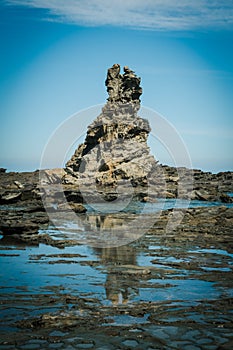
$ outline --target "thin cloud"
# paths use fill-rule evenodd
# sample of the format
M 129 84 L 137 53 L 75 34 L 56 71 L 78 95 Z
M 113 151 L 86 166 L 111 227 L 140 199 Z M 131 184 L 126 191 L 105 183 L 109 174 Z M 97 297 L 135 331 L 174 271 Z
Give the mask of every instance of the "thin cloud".
M 48 10 L 47 19 L 68 23 L 87 26 L 108 26 L 106 25 L 153 30 L 185 30 L 215 28 L 222 28 L 233 29 L 233 0 L 178 0 L 180 1 L 169 0 L 75 0 L 4 0 L 7 5 L 20 5 Z

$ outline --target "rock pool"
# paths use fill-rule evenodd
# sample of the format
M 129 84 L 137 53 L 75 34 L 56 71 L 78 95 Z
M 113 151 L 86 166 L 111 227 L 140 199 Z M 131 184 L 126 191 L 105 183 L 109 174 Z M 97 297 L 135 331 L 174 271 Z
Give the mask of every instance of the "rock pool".
M 1 327 L 1 349 L 149 349 L 230 349 L 232 345 L 232 301 L 233 291 L 232 274 L 233 258 L 232 231 L 232 208 L 217 206 L 201 208 L 187 208 L 183 221 L 173 232 L 163 231 L 169 212 L 169 208 L 143 236 L 127 245 L 115 247 L 94 247 L 78 241 L 59 247 L 38 243 L 25 243 L 13 237 L 1 237 L 0 243 Z M 69 240 L 69 226 L 65 229 L 66 234 L 51 226 L 45 231 L 55 240 Z M 91 216 L 91 222 L 99 222 L 99 213 L 88 212 L 85 216 Z M 154 215 L 148 210 L 147 215 Z

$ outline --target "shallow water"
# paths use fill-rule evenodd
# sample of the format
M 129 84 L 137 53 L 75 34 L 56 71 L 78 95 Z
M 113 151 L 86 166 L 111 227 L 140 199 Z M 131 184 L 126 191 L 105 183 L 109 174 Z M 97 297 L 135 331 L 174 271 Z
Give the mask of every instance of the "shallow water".
M 192 200 L 192 201 L 184 199 L 172 199 L 156 198 L 156 202 L 152 203 L 148 202 L 145 203 L 141 202 L 132 202 L 128 203 L 120 202 L 116 203 L 111 201 L 107 206 L 105 203 L 97 203 L 93 204 L 93 207 L 87 205 L 88 212 L 105 213 L 115 213 L 119 212 L 132 213 L 140 213 L 142 212 L 146 214 L 154 213 L 158 211 L 175 208 L 185 208 L 206 207 L 221 206 L 223 203 L 221 202 L 212 202 L 196 200 Z M 224 203 L 225 207 L 233 207 L 233 203 Z
M 224 300 L 227 304 L 233 296 L 233 287 L 231 283 L 233 255 L 226 245 L 220 247 L 200 245 L 196 242 L 187 244 L 182 240 L 174 245 L 151 232 L 130 244 L 109 248 L 92 247 L 77 241 L 77 245 L 61 249 L 45 245 L 31 246 L 14 241 L 5 243 L 4 239 L 0 239 L 0 262 L 1 266 L 0 277 L 1 328 L 5 341 L 13 334 L 15 338 L 24 336 L 24 344 L 14 346 L 20 349 L 29 348 L 28 332 L 17 327 L 17 321 L 31 319 L 46 314 L 71 314 L 87 320 L 87 325 L 98 311 L 104 316 L 100 326 L 107 329 L 111 327 L 132 327 L 127 332 L 134 332 L 131 337 L 122 337 L 120 349 L 130 346 L 150 349 L 132 342 L 139 342 L 136 333 L 147 335 L 151 340 L 156 334 L 156 339 L 167 348 L 167 344 L 172 340 L 175 348 L 187 348 L 202 340 L 204 345 L 199 344 L 199 348 L 210 349 L 217 349 L 213 344 L 221 344 L 230 339 L 230 331 L 229 324 L 232 313 L 225 304 L 223 313 L 220 303 Z M 72 225 L 68 225 L 60 231 L 51 227 L 43 232 L 48 233 L 55 239 L 64 239 L 73 235 Z M 83 217 L 90 222 L 99 225 L 96 214 L 91 212 Z M 61 344 L 60 349 L 66 349 L 71 335 L 69 330 L 61 337 L 67 340 Z M 191 344 L 186 341 L 185 334 L 193 328 L 198 332 L 191 336 Z M 155 209 L 156 203 L 148 204 L 148 212 Z M 53 348 L 48 338 L 44 347 Z M 39 332 L 37 338 L 42 341 L 42 336 Z M 7 349 L 6 345 L 0 344 L 0 348 Z M 165 205 L 172 206 L 172 200 Z M 83 227 L 80 233 L 86 235 Z M 204 336 L 208 328 L 209 336 Z M 74 345 L 79 341 L 75 338 Z M 181 200 L 178 205 L 183 205 Z M 211 339 L 210 345 L 207 338 Z M 184 344 L 178 344 L 182 340 Z
M 0 242 L 0 262 L 1 266 L 0 281 L 2 296 L 10 300 L 14 294 L 25 299 L 27 295 L 46 293 L 50 295 L 59 294 L 91 295 L 92 298 L 97 298 L 102 305 L 139 301 L 149 301 L 180 300 L 187 302 L 203 299 L 216 299 L 222 295 L 218 285 L 211 281 L 205 280 L 205 275 L 200 272 L 203 270 L 231 271 L 233 255 L 224 250 L 216 249 L 195 249 L 180 252 L 177 257 L 172 256 L 175 251 L 165 246 L 150 245 L 145 250 L 132 246 L 125 246 L 114 248 L 94 248 L 82 245 L 60 249 L 42 244 L 35 247 L 22 246 L 15 244 L 4 246 Z M 182 264 L 196 261 L 198 260 L 198 270 L 185 268 Z M 158 278 L 151 278 L 144 269 L 153 268 Z M 231 297 L 233 292 L 230 288 L 226 293 Z M 6 312 L 12 312 L 10 305 Z M 19 319 L 20 310 L 15 317 Z M 223 268 L 222 263 L 223 257 L 225 258 Z M 192 278 L 194 273 L 199 277 Z M 202 266 L 201 262 L 205 263 L 206 266 Z M 212 266 L 218 264 L 218 268 Z M 211 262 L 208 267 L 207 261 Z M 127 280 L 129 274 L 131 279 Z M 22 308 L 22 312 L 26 311 Z
M 128 244 L 139 239 L 160 219 L 164 209 L 182 209 L 200 207 L 217 207 L 223 203 L 215 202 L 192 201 L 177 199 L 160 199 L 154 203 L 145 203 L 133 201 L 129 203 L 121 202 L 100 203 L 94 203 L 92 207 L 86 204 L 88 210 L 86 215 L 76 215 L 72 212 L 56 212 L 50 213 L 50 218 L 55 226 L 51 226 L 45 231 L 40 231 L 43 233 L 48 233 L 53 239 L 57 240 L 64 239 L 64 240 L 73 239 L 79 243 L 97 247 L 102 247 L 106 246 L 110 247 Z M 170 224 L 178 220 L 177 223 L 181 222 L 183 216 L 178 214 Z M 233 203 L 224 205 L 226 207 L 233 207 Z

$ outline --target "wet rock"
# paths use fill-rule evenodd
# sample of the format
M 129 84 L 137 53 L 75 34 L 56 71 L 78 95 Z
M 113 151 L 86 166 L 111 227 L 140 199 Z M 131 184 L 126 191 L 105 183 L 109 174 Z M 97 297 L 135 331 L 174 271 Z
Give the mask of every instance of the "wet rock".
M 171 198 L 169 199 L 173 198 L 176 198 L 175 194 L 170 192 L 166 191 L 164 195 L 166 198 Z
M 83 198 L 81 193 L 79 189 L 77 187 L 76 189 L 72 186 L 70 187 L 71 186 L 64 188 L 64 194 L 68 202 L 79 203 L 83 203 Z
M 130 349 L 138 346 L 138 342 L 136 340 L 130 339 L 128 339 L 122 342 L 122 344 L 128 348 L 130 348 Z
M 56 327 L 56 329 L 63 328 L 78 327 L 84 324 L 85 325 L 86 324 L 85 313 L 82 317 L 82 312 L 78 313 L 72 312 L 61 312 L 63 313 L 56 314 L 48 313 L 43 315 L 39 317 L 34 318 L 30 320 L 24 320 L 17 322 L 17 326 L 23 328 L 32 328 L 30 329 L 47 328 Z M 103 321 L 103 319 L 97 314 L 99 313 L 95 313 L 95 314 L 91 321 L 91 319 L 89 319 L 90 324 L 97 322 Z
M 223 193 L 219 195 L 219 200 L 224 203 L 233 203 L 233 198 L 226 194 Z
M 20 192 L 8 192 L 8 191 L 4 193 L 1 196 L 0 200 L 0 204 L 14 203 L 18 201 L 21 197 L 22 193 Z
M 57 209 L 60 211 L 67 211 L 72 210 L 76 213 L 85 213 L 87 210 L 84 205 L 80 204 L 82 203 L 76 203 L 71 202 L 67 203 L 63 204 L 65 203 L 59 204 Z
M 36 193 L 34 188 L 26 188 L 28 189 L 23 189 L 21 195 L 21 200 L 24 201 L 36 199 L 37 197 Z
M 41 202 L 33 202 L 29 205 L 24 207 L 18 207 L 15 203 L 15 210 L 12 203 L 10 207 L 5 205 L 4 209 L 0 209 L 0 229 L 4 235 L 10 235 L 28 233 L 34 234 L 38 231 L 39 227 L 48 224 L 49 220 L 44 208 Z
M 154 198 L 150 196 L 146 196 L 142 197 L 141 201 L 145 203 L 148 203 L 146 202 L 151 203 L 156 203 L 157 202 L 156 198 Z
M 4 235 L 9 235 L 22 234 L 28 232 L 31 234 L 36 233 L 37 233 L 38 229 L 39 229 L 39 225 L 30 221 L 25 221 L 25 220 L 22 222 L 7 222 L 0 225 L 0 229 Z

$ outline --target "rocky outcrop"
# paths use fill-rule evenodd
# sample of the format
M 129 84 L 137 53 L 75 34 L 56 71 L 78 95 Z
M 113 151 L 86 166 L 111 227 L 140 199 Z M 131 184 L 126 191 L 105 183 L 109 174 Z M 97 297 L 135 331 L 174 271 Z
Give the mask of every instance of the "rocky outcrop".
M 23 236 L 30 240 L 35 240 L 34 235 L 38 233 L 38 229 L 47 228 L 49 222 L 49 217 L 48 213 L 52 211 L 63 212 L 68 210 L 62 206 L 62 199 L 60 204 L 58 204 L 61 193 L 57 191 L 58 185 L 61 184 L 61 179 L 64 174 L 64 169 L 51 169 L 32 172 L 24 172 L 20 173 L 14 172 L 6 173 L 4 172 L 0 173 L 0 234 L 7 236 L 21 237 Z M 70 203 L 70 209 L 77 213 L 82 213 L 86 211 L 86 209 L 82 204 Z M 43 199 L 49 191 L 51 193 L 45 209 Z
M 159 177 L 154 176 L 152 180 L 154 192 L 157 197 L 176 198 L 188 198 L 192 200 L 211 201 L 209 202 L 217 201 L 215 202 L 231 203 L 233 202 L 233 198 L 228 195 L 228 193 L 233 193 L 233 172 L 220 172 L 216 174 L 209 172 L 205 172 L 199 169 L 188 169 L 184 167 L 177 168 L 166 165 L 159 165 L 156 170 L 158 172 L 163 173 L 166 184 L 166 193 L 164 190 L 164 184 L 161 184 Z
M 140 78 L 136 76 L 134 72 L 125 66 L 124 71 L 121 75 L 119 64 L 115 64 L 108 70 L 106 82 L 109 98 L 100 115 L 89 125 L 84 143 L 80 145 L 66 165 L 65 170 L 66 174 L 63 178 L 67 199 L 73 201 L 87 201 L 99 201 L 102 197 L 106 200 L 115 200 L 120 197 L 124 200 L 124 196 L 145 201 L 153 201 L 157 198 L 174 198 L 193 199 L 205 201 L 217 201 L 231 203 L 233 199 L 226 194 L 233 191 L 232 184 L 232 173 L 224 173 L 214 174 L 196 169 L 178 168 L 157 164 L 147 145 L 147 139 L 150 132 L 150 126 L 147 120 L 143 119 L 138 116 L 142 91 L 140 84 Z
M 49 223 L 48 215 L 44 208 L 41 198 L 43 195 L 38 183 L 39 179 L 39 171 L 34 172 L 20 173 L 0 173 L 0 233 L 7 235 L 27 235 L 26 239 L 30 241 L 31 239 L 35 240 L 34 234 L 37 233 L 38 229 L 46 227 Z M 233 193 L 233 172 L 222 172 L 214 174 L 196 169 L 178 168 L 162 165 L 157 165 L 156 170 L 165 173 L 166 191 L 164 189 L 164 183 L 160 181 L 159 177 L 153 176 L 150 180 L 152 184 L 153 194 L 154 197 L 181 198 L 190 198 L 199 200 L 204 201 L 232 202 L 232 198 L 227 195 L 227 193 Z M 66 214 L 67 208 L 63 203 L 61 195 L 56 186 L 57 182 L 61 182 L 61 178 L 64 174 L 64 171 L 60 169 L 55 169 L 42 172 L 42 178 L 43 186 L 47 186 L 51 190 L 50 203 L 46 210 L 55 210 L 55 205 L 57 205 L 56 211 Z M 77 213 L 84 213 L 86 210 L 85 206 L 78 204 L 83 202 L 83 198 L 80 189 L 75 186 L 68 185 L 64 185 L 64 192 L 69 203 L 70 209 Z M 184 188 L 179 188 L 179 181 L 185 182 L 189 183 L 190 176 L 193 177 L 193 185 L 190 193 L 188 193 L 188 187 Z M 141 196 L 141 201 L 148 201 L 153 198 Z M 109 196 L 113 198 L 114 193 L 110 192 Z M 201 208 L 199 212 L 203 212 L 204 208 Z M 208 220 L 208 215 L 203 217 Z
M 140 107 L 140 102 L 139 98 L 142 92 L 140 85 L 140 80 L 129 67 L 124 67 L 124 74 L 120 75 L 120 66 L 116 64 L 108 70 L 106 82 L 107 90 L 109 94 L 108 102 L 103 108 L 101 113 L 88 128 L 86 138 L 83 144 L 78 147 L 71 159 L 67 162 L 65 170 L 67 174 L 64 177 L 64 184 L 96 186 L 100 191 L 111 188 L 112 193 L 119 185 L 123 186 L 127 184 L 130 187 L 146 187 L 148 183 L 148 178 L 156 166 L 156 162 L 147 145 L 147 140 L 150 129 L 148 121 L 139 117 L 137 113 Z
M 147 143 L 147 139 L 150 132 L 150 126 L 147 120 L 138 116 L 142 91 L 139 78 L 128 67 L 124 67 L 124 73 L 120 74 L 120 66 L 116 64 L 108 70 L 106 84 L 109 98 L 100 115 L 89 125 L 84 143 L 80 145 L 66 165 L 65 169 L 55 169 L 21 173 L 5 172 L 6 168 L 0 168 L 0 230 L 4 235 L 35 234 L 41 227 L 49 224 L 49 211 L 55 211 L 59 214 L 69 211 L 76 213 L 85 213 L 87 209 L 82 203 L 99 202 L 103 199 L 110 201 L 118 199 L 139 200 L 143 202 L 152 202 L 159 198 L 180 198 L 205 201 L 215 201 L 227 203 L 233 203 L 233 198 L 227 194 L 233 192 L 233 172 L 222 172 L 215 174 L 195 169 L 179 168 L 158 164 L 150 153 Z M 66 196 L 68 207 L 64 202 Z M 46 197 L 46 212 L 44 207 Z

